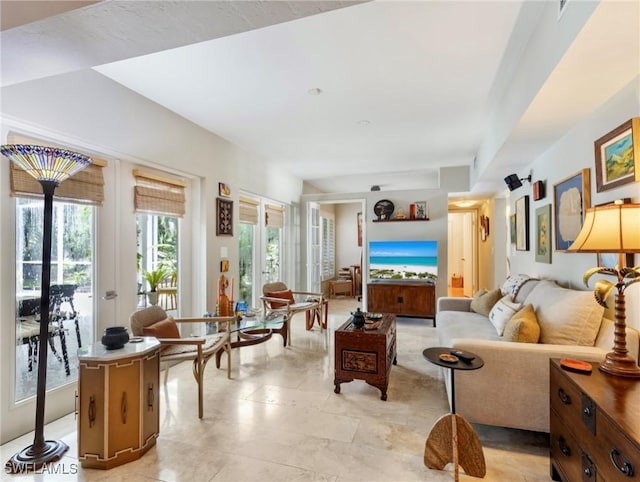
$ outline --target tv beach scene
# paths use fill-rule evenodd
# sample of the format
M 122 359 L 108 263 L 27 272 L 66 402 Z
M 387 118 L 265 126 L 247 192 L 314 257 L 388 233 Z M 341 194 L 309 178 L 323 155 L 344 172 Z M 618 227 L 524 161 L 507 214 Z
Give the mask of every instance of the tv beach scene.
M 435 283 L 438 275 L 437 241 L 414 240 L 408 241 L 370 241 L 369 246 L 369 279 L 374 280 L 378 279 L 391 280 L 418 280 Z

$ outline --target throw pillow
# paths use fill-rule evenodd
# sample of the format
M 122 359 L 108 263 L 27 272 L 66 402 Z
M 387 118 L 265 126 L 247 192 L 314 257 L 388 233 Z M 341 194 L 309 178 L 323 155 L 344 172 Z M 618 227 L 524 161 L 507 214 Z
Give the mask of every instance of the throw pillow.
M 543 280 L 536 285 L 525 301 L 532 304 L 535 310 L 540 327 L 540 343 L 550 344 L 593 346 L 599 330 L 604 312 L 604 308 L 597 304 L 591 291 L 581 291 L 563 288 L 551 281 Z
M 471 302 L 470 307 L 471 311 L 481 314 L 487 317 L 493 307 L 501 297 L 501 292 L 499 288 L 496 289 L 488 292 L 481 293 L 481 292 L 476 293 L 476 294 Z
M 521 304 L 510 302 L 511 297 L 510 295 L 506 295 L 497 302 L 492 308 L 488 316 L 490 321 L 496 329 L 499 336 L 502 336 L 504 331 L 505 326 L 512 316 L 521 308 Z
M 507 323 L 504 329 L 503 340 L 526 343 L 538 343 L 540 336 L 540 329 L 535 312 L 532 305 L 528 304 L 514 315 L 511 318 Z
M 269 292 L 265 293 L 265 297 L 275 298 L 279 298 L 283 299 L 288 300 L 292 303 L 296 302 L 295 301 L 293 294 L 291 290 L 285 290 L 283 291 Z M 274 308 L 279 308 L 286 307 L 288 303 L 271 302 L 271 308 L 276 309 Z
M 158 338 L 180 338 L 180 333 L 177 324 L 173 318 L 169 316 L 165 319 L 157 322 L 149 326 L 143 327 L 142 332 L 143 336 L 152 336 Z
M 518 290 L 523 283 L 530 279 L 529 275 L 523 274 L 519 274 L 515 275 L 509 275 L 506 279 L 501 288 L 501 292 L 503 296 L 509 295 L 513 298 L 517 293 Z

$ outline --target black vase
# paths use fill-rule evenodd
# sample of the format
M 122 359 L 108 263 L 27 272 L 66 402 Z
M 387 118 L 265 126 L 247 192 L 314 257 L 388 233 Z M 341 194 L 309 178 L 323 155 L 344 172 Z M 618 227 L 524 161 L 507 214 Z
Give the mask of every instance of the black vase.
M 113 350 L 123 348 L 125 344 L 129 341 L 129 335 L 126 327 L 122 326 L 117 326 L 115 327 L 109 327 L 104 330 L 104 334 L 101 341 L 107 350 Z

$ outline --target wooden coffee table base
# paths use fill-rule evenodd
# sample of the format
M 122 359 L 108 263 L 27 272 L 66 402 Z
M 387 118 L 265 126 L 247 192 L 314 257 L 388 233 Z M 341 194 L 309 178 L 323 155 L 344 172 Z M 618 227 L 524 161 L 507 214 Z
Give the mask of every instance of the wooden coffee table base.
M 451 413 L 442 416 L 436 423 L 432 429 L 425 444 L 424 459 L 424 465 L 432 469 L 442 470 L 449 463 L 454 463 L 455 480 L 458 481 L 458 465 L 462 467 L 467 475 L 483 478 L 486 473 L 486 466 L 482 447 L 478 437 L 472 426 L 460 415 Z

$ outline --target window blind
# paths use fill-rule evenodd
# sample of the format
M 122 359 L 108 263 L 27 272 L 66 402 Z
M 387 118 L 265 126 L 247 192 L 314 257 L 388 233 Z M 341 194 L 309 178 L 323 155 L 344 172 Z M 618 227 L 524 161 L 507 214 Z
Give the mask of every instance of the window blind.
M 265 225 L 269 227 L 280 228 L 284 228 L 284 208 L 281 206 L 266 204 L 265 207 L 265 217 L 266 215 Z
M 91 156 L 92 164 L 61 183 L 55 190 L 54 198 L 58 200 L 95 205 L 102 205 L 104 198 L 104 179 L 102 170 L 108 163 L 104 160 Z M 12 196 L 43 198 L 42 187 L 38 181 L 12 161 L 10 167 L 10 191 Z M 71 150 L 67 147 L 54 144 L 13 134 L 9 134 L 8 142 L 12 144 L 27 144 L 61 148 Z
M 239 216 L 240 222 L 248 224 L 258 224 L 259 214 L 259 201 L 248 197 L 240 196 L 239 201 Z
M 135 169 L 131 172 L 136 180 L 134 188 L 134 208 L 135 212 L 140 212 L 181 217 L 185 214 L 185 197 L 184 190 L 186 186 L 185 182 L 179 179 Z

